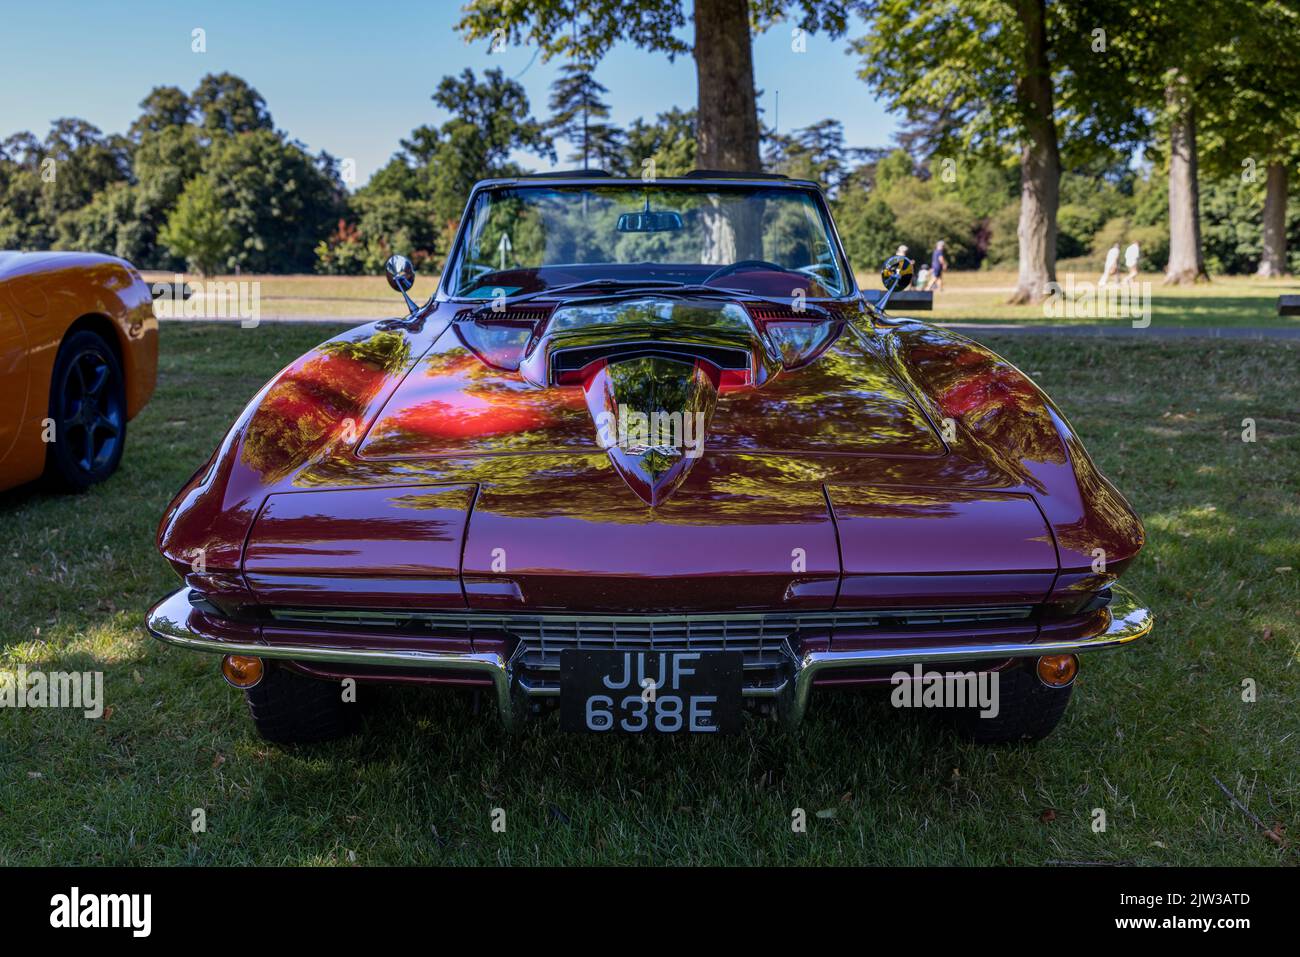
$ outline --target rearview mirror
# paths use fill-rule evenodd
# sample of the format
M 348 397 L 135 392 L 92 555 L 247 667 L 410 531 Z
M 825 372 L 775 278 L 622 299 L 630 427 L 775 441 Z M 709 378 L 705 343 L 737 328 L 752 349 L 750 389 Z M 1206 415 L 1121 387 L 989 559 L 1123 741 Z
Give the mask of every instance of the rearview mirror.
M 905 256 L 895 255 L 886 261 L 881 272 L 882 283 L 885 287 L 885 292 L 876 302 L 876 309 L 883 312 L 890 298 L 894 293 L 907 288 L 912 282 L 914 274 L 914 262 Z
M 385 264 L 385 270 L 388 282 L 391 287 L 402 294 L 412 314 L 419 310 L 408 294 L 414 283 L 415 277 L 414 267 L 411 261 L 403 255 L 396 254 L 389 257 Z
M 386 261 L 385 268 L 388 283 L 394 290 L 404 294 L 413 286 L 415 276 L 413 264 L 407 257 L 400 255 L 393 255 Z
M 681 215 L 674 211 L 644 211 L 633 213 L 625 213 L 620 215 L 617 224 L 617 232 L 654 232 L 677 231 L 683 229 L 683 221 Z
M 887 291 L 891 294 L 905 289 L 912 284 L 914 276 L 914 265 L 913 261 L 903 256 L 893 256 L 887 260 L 882 269 L 881 274 L 882 283 Z

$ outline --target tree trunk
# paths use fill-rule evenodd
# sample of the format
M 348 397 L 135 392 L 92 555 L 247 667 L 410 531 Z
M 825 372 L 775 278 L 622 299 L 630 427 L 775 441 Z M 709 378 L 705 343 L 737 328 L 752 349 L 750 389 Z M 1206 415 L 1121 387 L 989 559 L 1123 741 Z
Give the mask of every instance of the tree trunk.
M 695 40 L 693 49 L 698 81 L 697 166 L 703 170 L 760 172 L 759 131 L 753 72 L 748 0 L 695 0 L 694 13 Z M 743 259 L 763 259 L 762 208 L 756 201 L 740 203 L 718 203 L 703 216 L 706 232 L 703 262 L 725 265 Z
M 1018 231 L 1019 249 L 1019 273 L 1017 286 L 1010 303 L 1037 303 L 1050 294 L 1049 284 L 1055 282 L 1057 219 L 1059 200 L 1060 161 L 1054 115 L 1054 89 L 1048 55 L 1045 0 L 1017 0 L 1017 11 L 1025 36 L 1022 69 L 1016 85 L 1016 98 L 1025 126 L 1025 141 L 1021 151 L 1021 205 Z
M 698 82 L 697 163 L 700 168 L 733 171 L 757 171 L 761 170 L 757 108 L 754 85 L 748 0 L 695 0 L 694 9 L 695 40 L 693 50 Z
M 1170 83 L 1166 93 L 1172 116 L 1170 130 L 1169 163 L 1169 210 L 1170 242 L 1165 284 L 1185 284 L 1209 279 L 1204 264 L 1199 217 L 1199 192 L 1197 162 L 1195 105 L 1188 96 L 1183 78 L 1177 77 Z
M 1263 227 L 1262 231 L 1263 251 L 1257 274 L 1260 278 L 1286 275 L 1286 210 L 1288 195 L 1288 171 L 1285 163 L 1271 162 L 1267 168 L 1266 190 L 1263 212 Z

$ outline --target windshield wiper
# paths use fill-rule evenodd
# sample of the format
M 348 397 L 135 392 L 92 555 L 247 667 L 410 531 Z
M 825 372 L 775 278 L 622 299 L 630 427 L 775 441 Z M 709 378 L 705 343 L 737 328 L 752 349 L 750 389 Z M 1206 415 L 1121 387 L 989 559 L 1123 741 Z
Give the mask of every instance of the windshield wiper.
M 562 294 L 588 288 L 614 288 L 618 289 L 637 288 L 672 288 L 685 286 L 687 283 L 671 280 L 603 278 L 596 278 L 548 288 L 515 300 L 519 301 L 545 297 L 549 295 Z

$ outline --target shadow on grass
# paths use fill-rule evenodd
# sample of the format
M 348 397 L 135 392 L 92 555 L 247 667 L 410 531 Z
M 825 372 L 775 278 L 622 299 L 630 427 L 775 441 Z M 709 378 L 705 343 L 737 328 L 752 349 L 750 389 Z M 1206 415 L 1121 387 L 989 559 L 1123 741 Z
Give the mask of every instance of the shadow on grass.
M 645 792 L 693 776 L 692 786 L 729 793 L 794 786 L 804 788 L 823 775 L 838 777 L 848 767 L 870 768 L 878 781 L 909 776 L 939 755 L 967 749 L 941 715 L 932 710 L 900 711 L 889 703 L 889 689 L 838 690 L 816 694 L 808 718 L 799 729 L 789 731 L 767 717 L 747 714 L 740 735 L 592 735 L 561 732 L 556 711 L 526 720 L 516 733 L 505 731 L 488 702 L 476 715 L 469 692 L 433 688 L 364 686 L 360 693 L 370 700 L 360 733 L 352 739 L 312 748 L 289 748 L 286 753 L 352 761 L 377 767 L 422 766 L 439 777 L 492 782 L 499 793 L 554 795 L 570 790 L 594 801 L 618 802 L 631 790 Z

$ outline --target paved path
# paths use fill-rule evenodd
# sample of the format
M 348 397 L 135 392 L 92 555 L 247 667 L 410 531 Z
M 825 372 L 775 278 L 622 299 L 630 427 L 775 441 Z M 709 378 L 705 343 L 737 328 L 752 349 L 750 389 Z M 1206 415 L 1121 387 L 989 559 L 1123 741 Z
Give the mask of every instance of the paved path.
M 981 332 L 989 335 L 1052 334 L 1098 337 L 1135 337 L 1261 339 L 1300 339 L 1300 323 L 1293 327 L 1205 327 L 1154 325 L 1144 328 L 1134 328 L 1126 323 L 1055 325 L 1015 323 L 936 322 L 937 325 L 956 330 L 967 336 L 978 338 Z
M 263 314 L 257 324 L 311 324 L 334 323 L 353 326 L 377 321 L 387 318 L 403 318 L 400 316 L 371 316 L 367 317 L 345 316 L 304 316 L 298 315 L 290 316 L 268 315 Z M 176 316 L 160 318 L 160 322 L 195 322 L 228 324 L 237 326 L 241 324 L 241 320 L 237 318 L 221 318 Z

